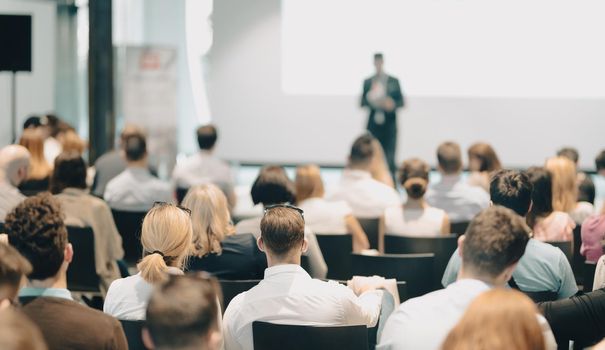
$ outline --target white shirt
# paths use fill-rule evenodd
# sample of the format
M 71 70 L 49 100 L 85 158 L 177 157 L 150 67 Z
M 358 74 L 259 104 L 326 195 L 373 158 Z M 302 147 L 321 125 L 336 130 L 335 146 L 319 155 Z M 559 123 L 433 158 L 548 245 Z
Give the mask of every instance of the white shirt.
M 427 192 L 426 197 L 427 203 L 434 207 L 442 209 L 447 213 L 451 222 L 455 223 L 460 222 L 469 221 L 482 210 L 488 207 L 490 202 L 489 195 L 482 189 L 478 187 L 469 185 L 459 174 L 454 175 L 443 175 L 441 181 L 431 186 Z
M 347 202 L 352 209 L 354 216 L 362 218 L 373 218 L 383 216 L 386 208 L 399 205 L 400 201 L 398 193 L 392 188 L 372 178 L 369 172 L 361 170 L 345 169 L 342 174 L 341 182 L 338 189 L 327 199 L 332 201 L 339 200 L 343 200 Z
M 25 196 L 21 194 L 17 188 L 6 182 L 0 182 L 0 222 L 4 222 L 6 215 L 13 209 L 22 201 L 25 199 Z
M 150 171 L 146 168 L 136 167 L 129 167 L 120 174 L 108 182 L 105 189 L 104 198 L 110 207 L 117 210 L 145 212 L 150 209 L 156 201 L 165 202 L 173 202 L 173 195 L 172 186 L 168 183 L 160 180 L 152 175 Z
M 44 157 L 45 159 L 48 163 L 49 164 L 53 165 L 56 157 L 62 152 L 62 146 L 60 142 L 53 137 L 48 137 L 44 142 Z
M 143 279 L 139 273 L 131 276 L 115 280 L 110 286 L 104 301 L 103 312 L 121 320 L 145 320 L 147 304 L 153 291 L 154 286 Z M 168 267 L 168 273 L 173 274 L 184 274 L 181 270 L 175 267 Z
M 252 321 L 262 321 L 281 324 L 325 326 L 364 325 L 374 327 L 379 318 L 382 296 L 382 291 L 375 290 L 366 292 L 357 297 L 352 290 L 333 281 L 328 282 L 312 279 L 300 266 L 290 264 L 270 267 L 265 270 L 265 277 L 259 284 L 248 291 L 240 294 L 233 299 L 227 308 L 223 319 L 225 350 L 253 349 Z
M 309 263 L 309 267 L 311 274 L 314 278 L 325 278 L 327 274 L 327 266 L 315 235 L 306 225 L 305 227 L 305 238 L 307 239 L 308 247 L 307 252 L 304 254 L 308 257 Z M 261 236 L 260 224 L 262 220 L 262 216 L 257 218 L 253 218 L 240 221 L 235 225 L 236 234 L 253 234 L 257 240 Z
M 388 208 L 385 213 L 385 233 L 392 235 L 418 236 L 423 237 L 437 236 L 441 235 L 441 231 L 445 215 L 445 211 L 432 207 L 413 209 L 405 209 L 401 206 Z
M 344 201 L 327 201 L 322 198 L 309 198 L 299 203 L 298 206 L 304 211 L 305 223 L 311 230 L 317 234 L 349 234 L 345 219 L 347 216 L 352 215 L 352 210 L 348 204 Z
M 229 193 L 233 188 L 233 179 L 230 167 L 227 163 L 213 156 L 210 152 L 203 150 L 190 156 L 175 166 L 172 177 L 177 187 L 182 188 L 189 188 L 193 186 L 208 183 L 213 183 L 222 188 L 224 192 Z

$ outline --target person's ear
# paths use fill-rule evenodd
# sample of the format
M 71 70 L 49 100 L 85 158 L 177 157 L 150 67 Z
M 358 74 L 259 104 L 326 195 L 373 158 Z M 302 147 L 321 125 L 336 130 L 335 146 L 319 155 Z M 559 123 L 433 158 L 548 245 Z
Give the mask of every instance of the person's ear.
M 265 252 L 264 243 L 263 239 L 261 238 L 263 237 L 258 237 L 257 241 L 257 245 L 260 251 Z
M 72 262 L 74 253 L 73 251 L 73 247 L 71 243 L 67 243 L 64 250 L 64 262 L 68 263 L 68 264 Z
M 303 241 L 302 245 L 302 249 L 301 251 L 303 254 L 307 252 L 308 248 L 308 242 L 306 238 L 304 238 Z
M 144 344 L 147 349 L 154 349 L 155 347 L 151 336 L 147 328 L 145 326 L 142 330 L 142 339 Z
M 458 249 L 458 253 L 460 257 L 462 257 L 463 251 L 463 243 L 465 239 L 465 235 L 460 235 L 462 236 L 459 236 L 457 241 Z

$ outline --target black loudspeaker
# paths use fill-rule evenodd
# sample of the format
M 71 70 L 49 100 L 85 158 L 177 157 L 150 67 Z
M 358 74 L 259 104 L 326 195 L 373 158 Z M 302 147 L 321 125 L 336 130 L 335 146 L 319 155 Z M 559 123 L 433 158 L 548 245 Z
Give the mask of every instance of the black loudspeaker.
M 14 72 L 21 71 L 32 71 L 32 16 L 28 15 L 0 15 L 0 71 L 10 71 Z

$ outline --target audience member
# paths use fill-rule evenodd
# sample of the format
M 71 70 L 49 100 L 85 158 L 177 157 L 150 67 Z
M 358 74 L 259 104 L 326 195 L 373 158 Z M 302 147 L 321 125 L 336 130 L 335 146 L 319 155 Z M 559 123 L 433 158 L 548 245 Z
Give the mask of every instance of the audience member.
M 218 131 L 214 125 L 205 125 L 197 128 L 197 140 L 200 151 L 177 164 L 173 172 L 172 176 L 177 188 L 183 189 L 187 189 L 193 186 L 208 183 L 213 183 L 223 190 L 227 198 L 231 208 L 235 207 L 236 197 L 234 191 L 234 178 L 229 165 L 224 161 L 214 155 L 214 151 L 218 136 Z
M 407 196 L 407 200 L 403 205 L 395 207 L 387 208 L 385 215 L 386 234 L 391 234 L 411 236 L 436 236 L 450 233 L 450 227 L 449 218 L 445 211 L 431 206 L 427 204 L 424 198 L 429 182 L 429 173 L 430 169 L 427 163 L 417 158 L 414 158 L 404 161 L 400 173 L 400 184 L 406 190 Z
M 354 217 L 367 218 L 382 217 L 387 207 L 399 205 L 400 201 L 398 194 L 392 186 L 390 187 L 372 178 L 371 170 L 374 157 L 375 149 L 373 145 L 375 141 L 374 137 L 369 134 L 364 134 L 356 139 L 352 146 L 347 167 L 343 170 L 340 186 L 328 199 L 333 201 L 340 200 L 346 201 L 352 209 Z
M 538 311 L 535 304 L 525 295 L 516 291 L 497 288 L 481 294 L 471 303 L 460 321 L 448 335 L 441 350 L 506 350 L 510 349 L 523 350 L 546 350 L 543 331 L 537 318 Z
M 453 142 L 444 142 L 437 149 L 438 169 L 441 174 L 441 179 L 438 183 L 431 185 L 426 195 L 427 204 L 442 209 L 447 213 L 451 222 L 457 223 L 470 221 L 475 215 L 483 209 L 489 207 L 489 195 L 482 189 L 468 184 L 461 176 L 462 166 L 462 157 L 459 145 Z
M 288 177 L 283 167 L 277 166 L 265 166 L 260 171 L 251 188 L 251 197 L 255 205 L 262 204 L 265 209 L 274 205 L 290 203 L 295 203 L 295 186 Z M 327 273 L 327 266 L 314 233 L 308 226 L 305 226 L 305 238 L 307 241 L 307 249 L 304 253 L 308 258 L 310 274 L 315 278 L 325 278 Z M 258 239 L 261 234 L 261 223 L 262 217 L 258 217 L 239 221 L 236 226 L 236 234 L 243 234 L 251 233 Z
M 133 134 L 125 137 L 123 147 L 123 155 L 126 159 L 127 167 L 125 170 L 108 182 L 103 196 L 109 206 L 113 209 L 124 211 L 137 212 L 146 212 L 152 207 L 153 203 L 158 201 L 165 202 L 172 202 L 173 198 L 172 187 L 169 183 L 162 181 L 151 174 L 148 164 L 148 156 L 145 137 L 141 134 Z
M 190 349 L 217 350 L 221 349 L 222 337 L 219 323 L 220 317 L 220 310 L 216 302 L 220 297 L 220 288 L 215 279 L 205 279 L 197 276 L 188 275 L 184 276 L 173 276 L 164 284 L 160 286 L 152 293 L 146 313 L 146 325 L 142 335 L 147 348 L 161 350 L 186 350 Z
M 4 310 L 0 310 L 0 349 L 5 350 L 47 350 L 48 348 L 40 331 L 35 324 L 24 315 L 21 311 L 9 309 Z
M 469 168 L 470 174 L 468 182 L 471 185 L 480 187 L 489 193 L 490 177 L 492 173 L 502 168 L 498 157 L 494 149 L 488 143 L 476 143 L 470 146 L 468 150 Z
M 192 187 L 184 198 L 183 205 L 191 210 L 192 214 L 193 236 L 193 246 L 191 255 L 189 258 L 187 270 L 205 271 L 220 279 L 242 280 L 255 279 L 261 279 L 267 264 L 265 254 L 258 249 L 254 235 L 250 234 L 243 234 L 235 235 L 235 229 L 231 222 L 227 200 L 224 194 L 215 184 L 205 184 Z
M 389 166 L 386 159 L 383 147 L 375 137 L 372 143 L 373 147 L 373 155 L 370 167 L 370 171 L 372 178 L 392 188 L 395 188 L 395 181 L 389 169 Z
M 295 183 L 296 189 L 296 200 L 297 204 L 305 213 L 305 223 L 311 230 L 317 234 L 351 234 L 353 239 L 353 251 L 359 252 L 370 247 L 368 239 L 359 222 L 352 214 L 352 210 L 345 201 L 327 201 L 324 197 L 325 191 L 319 167 L 315 165 L 306 165 L 297 167 Z M 390 173 L 385 165 L 386 174 L 390 180 Z
M 365 325 L 369 327 L 376 325 L 379 315 L 382 296 L 382 291 L 366 290 L 357 298 L 352 290 L 335 282 L 325 282 L 311 278 L 300 266 L 302 252 L 306 251 L 305 225 L 301 209 L 292 207 L 278 206 L 267 209 L 261 223 L 261 235 L 258 246 L 267 254 L 268 267 L 265 272 L 265 278 L 258 285 L 234 298 L 228 306 L 224 316 L 225 350 L 253 349 L 252 321 L 264 321 L 284 324 L 298 324 L 322 326 Z
M 585 202 L 578 202 L 579 190 L 576 179 L 576 168 L 574 163 L 566 157 L 555 157 L 547 160 L 545 167 L 552 173 L 553 199 L 553 210 L 568 213 L 577 224 L 581 224 L 586 218 L 594 213 L 594 207 L 591 203 Z
M 580 253 L 586 257 L 586 262 L 596 263 L 604 253 L 603 248 L 603 243 L 605 239 L 605 209 L 599 214 L 593 215 L 587 218 L 583 223 L 581 227 L 581 244 Z
M 29 261 L 33 268 L 29 278 L 28 286 L 19 292 L 19 298 L 24 312 L 40 329 L 50 349 L 127 349 L 127 343 L 120 324 L 117 320 L 73 301 L 71 294 L 67 288 L 67 269 L 73 258 L 73 249 L 67 240 L 67 232 L 60 207 L 59 202 L 48 194 L 44 193 L 26 199 L 7 215 L 6 228 L 10 243 Z
M 30 165 L 27 179 L 19 185 L 19 189 L 26 195 L 33 195 L 48 190 L 49 186 L 49 180 L 52 169 L 44 157 L 44 140 L 40 130 L 36 129 L 25 129 L 20 139 L 19 144 L 24 147 L 27 148 L 31 156 L 30 159 Z
M 526 171 L 533 185 L 532 200 L 532 206 L 530 211 L 527 216 L 527 223 L 533 230 L 534 238 L 543 241 L 568 241 L 572 240 L 575 223 L 571 217 L 566 212 L 553 210 L 553 189 L 552 176 L 551 172 L 544 168 L 532 167 Z
M 10 305 L 16 303 L 19 290 L 26 281 L 26 277 L 32 270 L 31 264 L 12 247 L 4 243 L 0 243 L 0 311 Z
M 165 203 L 156 205 L 148 212 L 143 221 L 142 226 L 141 241 L 143 249 L 143 259 L 136 265 L 139 272 L 135 275 L 115 280 L 111 285 L 108 291 L 103 308 L 104 312 L 122 320 L 144 320 L 146 307 L 154 285 L 167 280 L 169 274 L 182 274 L 186 258 L 190 251 L 192 236 L 192 227 L 190 214 L 187 210 Z
M 0 222 L 4 222 L 5 215 L 25 198 L 19 191 L 17 187 L 28 177 L 30 158 L 30 153 L 25 147 L 17 145 L 9 145 L 0 149 Z
M 576 181 L 579 189 L 578 198 L 578 203 L 584 202 L 588 202 L 594 206 L 595 188 L 594 183 L 589 175 L 579 170 L 579 154 L 576 148 L 569 147 L 564 147 L 557 152 L 557 156 L 562 157 L 568 158 L 575 164 L 577 171 Z
M 68 126 L 65 131 L 62 132 L 59 138 L 61 144 L 62 152 L 69 153 L 76 153 L 82 156 L 85 150 L 86 150 L 87 146 L 86 142 L 80 138 L 80 137 L 77 133 L 73 128 Z
M 595 190 L 595 210 L 600 211 L 604 208 L 605 194 L 605 148 L 596 156 L 595 160 L 595 164 L 597 175 L 594 179 Z
M 23 128 L 24 131 L 29 130 L 35 130 L 40 132 L 44 141 L 44 157 L 47 163 L 53 165 L 55 159 L 62 151 L 61 145 L 57 138 L 61 131 L 61 125 L 67 124 L 63 122 L 56 116 L 51 114 L 38 116 L 29 116 L 24 123 Z
M 104 201 L 87 193 L 86 188 L 86 164 L 79 154 L 63 153 L 56 158 L 53 173 L 51 179 L 51 191 L 60 202 L 66 217 L 66 225 L 92 228 L 94 235 L 96 271 L 100 278 L 100 288 L 102 292 L 106 291 L 112 281 L 120 277 L 117 261 L 123 258 L 122 240 L 117 230 L 109 207 Z
M 525 292 L 549 292 L 556 293 L 558 299 L 564 299 L 576 294 L 578 290 L 575 281 L 574 275 L 570 265 L 564 253 L 559 248 L 532 238 L 528 241 L 525 251 L 512 275 L 511 280 L 515 281 L 516 287 Z M 532 206 L 532 191 L 533 187 L 528 176 L 521 172 L 509 170 L 502 170 L 494 173 L 490 186 L 491 200 L 493 204 L 509 208 L 522 217 L 525 217 Z M 443 286 L 447 286 L 456 281 L 460 268 L 460 254 L 456 251 L 452 256 L 445 271 L 442 281 Z

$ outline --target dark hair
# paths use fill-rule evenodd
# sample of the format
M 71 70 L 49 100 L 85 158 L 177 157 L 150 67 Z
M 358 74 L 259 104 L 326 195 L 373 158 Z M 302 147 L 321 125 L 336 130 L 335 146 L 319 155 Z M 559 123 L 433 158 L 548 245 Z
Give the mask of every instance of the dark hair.
M 588 202 L 594 204 L 596 193 L 596 191 L 594 183 L 587 178 L 580 182 L 580 183 L 578 187 L 578 201 L 583 201 Z M 590 175 L 586 174 L 585 176 L 587 177 Z
M 220 303 L 220 289 L 216 280 L 210 277 L 189 274 L 187 275 L 171 275 L 167 282 L 157 287 L 151 296 L 146 311 L 146 325 L 154 344 L 158 348 L 180 349 L 185 348 L 204 348 L 203 343 L 210 331 L 218 328 L 218 308 L 217 299 Z
M 379 52 L 378 52 L 374 54 L 374 60 L 381 59 L 381 60 L 385 58 L 384 57 L 383 53 Z
M 462 158 L 460 146 L 456 143 L 448 141 L 443 143 L 438 147 L 437 152 L 437 157 L 439 165 L 446 174 L 450 174 L 459 172 L 462 168 Z
M 27 276 L 32 270 L 31 264 L 14 248 L 6 244 L 0 244 L 0 301 L 4 299 L 8 299 L 12 300 L 16 298 L 23 276 Z
M 366 134 L 359 136 L 354 142 L 351 148 L 349 159 L 350 165 L 356 166 L 354 165 L 366 166 L 370 164 L 374 155 L 374 148 L 373 144 L 374 138 L 371 134 L 367 133 Z
M 30 116 L 24 121 L 23 128 L 24 130 L 30 128 L 36 128 L 42 126 L 41 120 L 39 116 L 33 115 L 34 116 Z
M 565 147 L 557 151 L 557 156 L 564 157 L 569 159 L 575 163 L 578 163 L 579 158 L 579 154 L 577 150 L 575 148 L 569 147 Z
M 480 212 L 471 222 L 465 234 L 465 238 L 463 242 L 462 258 L 465 268 L 469 268 L 476 274 L 495 277 L 502 273 L 505 269 L 518 261 L 523 255 L 530 237 L 529 230 L 521 217 L 509 209 L 501 206 L 493 206 Z
M 489 144 L 485 143 L 474 143 L 468 150 L 469 161 L 471 157 L 477 158 L 481 163 L 480 167 L 477 171 L 484 172 L 490 172 L 495 171 L 501 169 L 501 164 L 497 155 L 494 149 Z
M 53 194 L 61 193 L 65 188 L 75 188 L 84 189 L 87 187 L 86 182 L 87 168 L 84 159 L 76 152 L 64 153 L 59 154 L 55 160 L 54 169 L 50 181 L 50 189 Z
M 295 201 L 295 189 L 294 185 L 287 175 L 283 167 L 279 166 L 265 166 L 260 171 L 251 188 L 251 195 L 254 205 L 261 203 L 266 206 L 271 204 L 292 203 Z
M 6 217 L 5 228 L 10 244 L 29 261 L 33 268 L 30 279 L 42 280 L 56 275 L 64 260 L 64 250 L 67 243 L 67 232 L 58 200 L 54 198 L 48 193 L 43 193 L 27 198 L 11 211 Z
M 429 171 L 430 169 L 428 164 L 422 160 L 417 158 L 412 158 L 403 162 L 400 175 L 400 183 L 405 189 L 409 197 L 415 199 L 421 198 L 425 193 L 427 189 L 429 178 Z
M 268 210 L 261 221 L 261 235 L 266 248 L 274 254 L 279 255 L 286 254 L 296 247 L 300 247 L 304 239 L 305 224 L 302 215 L 294 209 L 283 207 L 277 207 Z
M 530 209 L 532 197 L 533 186 L 528 176 L 521 172 L 513 170 L 500 170 L 493 174 L 490 183 L 490 196 L 493 204 L 502 206 L 510 209 L 514 211 L 519 215 L 525 217 Z
M 605 150 L 602 150 L 597 156 L 595 159 L 595 164 L 597 171 L 601 171 L 601 170 L 605 169 Z
M 197 138 L 198 144 L 200 149 L 205 150 L 209 150 L 213 148 L 216 142 L 218 137 L 218 133 L 216 127 L 212 125 L 205 125 L 197 128 Z
M 141 134 L 132 134 L 124 137 L 124 145 L 123 145 L 126 158 L 129 161 L 137 161 L 143 159 L 147 153 L 146 142 L 145 137 Z
M 527 222 L 530 227 L 534 226 L 537 218 L 547 216 L 553 212 L 552 195 L 552 175 L 548 170 L 542 167 L 530 167 L 526 172 L 533 186 L 532 197 L 532 207 L 527 216 Z

